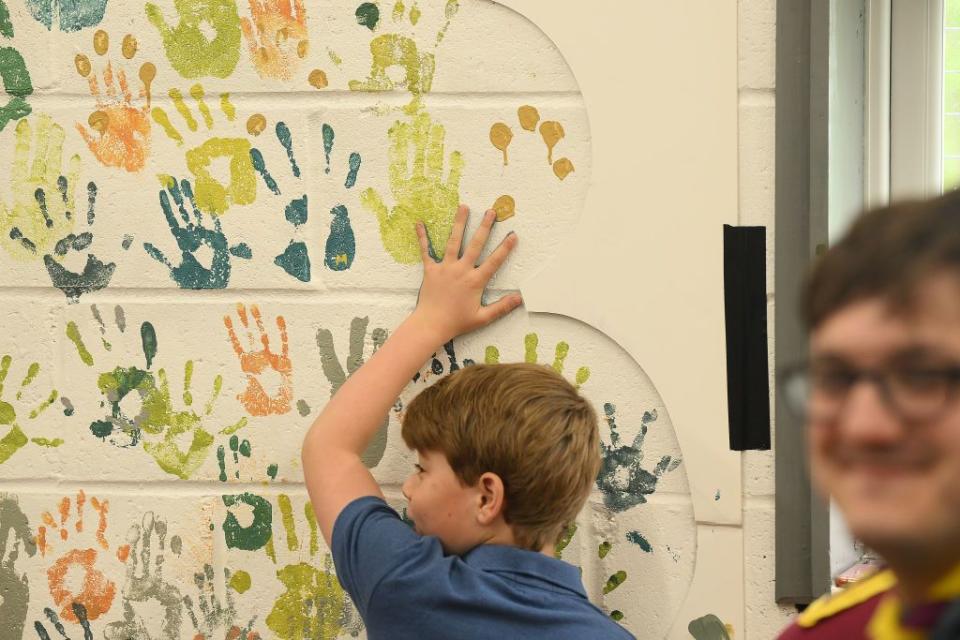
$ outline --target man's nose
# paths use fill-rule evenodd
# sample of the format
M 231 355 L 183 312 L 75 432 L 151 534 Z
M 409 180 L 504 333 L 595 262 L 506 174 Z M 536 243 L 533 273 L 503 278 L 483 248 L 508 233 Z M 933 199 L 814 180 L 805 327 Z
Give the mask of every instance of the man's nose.
M 837 428 L 845 439 L 863 444 L 887 444 L 899 440 L 905 434 L 905 425 L 884 396 L 877 382 L 873 380 L 860 379 L 850 390 L 838 417 Z

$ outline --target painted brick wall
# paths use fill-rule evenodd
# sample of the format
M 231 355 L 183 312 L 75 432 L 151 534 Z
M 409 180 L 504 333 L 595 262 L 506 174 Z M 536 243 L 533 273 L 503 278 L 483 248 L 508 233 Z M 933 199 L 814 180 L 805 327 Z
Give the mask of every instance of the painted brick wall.
M 294 638 L 363 635 L 358 616 L 338 585 L 307 505 L 298 458 L 302 436 L 326 400 L 413 306 L 420 272 L 411 252 L 413 220 L 422 215 L 436 240 L 446 236 L 458 200 L 481 210 L 510 195 L 493 241 L 516 230 L 523 246 L 494 283 L 507 290 L 536 269 L 575 227 L 591 173 L 589 119 L 563 59 L 537 28 L 492 1 L 307 2 L 302 16 L 298 2 L 229 0 L 79 1 L 4 0 L 0 2 L 0 65 L 8 104 L 0 110 L 0 490 L 0 625 L 6 638 L 55 636 L 60 623 L 69 637 L 144 638 Z M 403 402 L 437 377 L 472 362 L 538 360 L 564 370 L 602 410 L 605 451 L 625 461 L 601 481 L 562 554 L 581 568 L 592 599 L 641 637 L 664 637 L 693 574 L 694 526 L 682 459 L 666 409 L 640 367 L 606 337 L 574 320 L 519 314 L 441 350 L 401 398 L 367 458 L 396 507 L 402 508 L 399 486 L 413 463 L 398 436 Z M 743 151 L 761 148 L 763 161 L 743 158 L 743 222 L 772 223 L 772 20 L 767 2 L 743 4 Z M 772 473 L 767 455 L 746 457 L 749 637 L 770 637 L 772 554 L 757 558 L 756 547 L 772 549 Z

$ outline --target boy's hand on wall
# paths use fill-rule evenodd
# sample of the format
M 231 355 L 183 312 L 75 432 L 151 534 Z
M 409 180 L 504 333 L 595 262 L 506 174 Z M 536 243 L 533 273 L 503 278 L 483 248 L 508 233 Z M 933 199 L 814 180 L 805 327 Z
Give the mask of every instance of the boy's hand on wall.
M 442 260 L 436 262 L 431 256 L 430 242 L 423 223 L 417 223 L 417 232 L 424 268 L 424 276 L 414 317 L 420 319 L 421 324 L 436 335 L 438 345 L 444 343 L 455 337 L 487 325 L 518 307 L 522 301 L 519 294 L 508 295 L 489 305 L 482 305 L 482 295 L 489 281 L 505 261 L 517 243 L 517 236 L 511 232 L 481 265 L 477 262 L 489 236 L 495 217 L 495 211 L 489 210 L 485 213 L 483 221 L 466 247 L 462 246 L 469 209 L 460 205 Z

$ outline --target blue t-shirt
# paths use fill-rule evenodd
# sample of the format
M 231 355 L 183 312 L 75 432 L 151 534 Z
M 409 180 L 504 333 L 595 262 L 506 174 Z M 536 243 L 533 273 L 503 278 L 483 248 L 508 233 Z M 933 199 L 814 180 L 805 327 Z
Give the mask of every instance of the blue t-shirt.
M 462 556 L 445 556 L 438 538 L 416 534 L 382 499 L 368 496 L 353 501 L 337 516 L 332 537 L 332 553 L 339 581 L 351 596 L 366 624 L 370 640 L 527 640 L 538 637 L 553 640 L 627 640 L 634 637 L 587 600 L 577 568 L 543 554 L 510 546 L 480 545 Z

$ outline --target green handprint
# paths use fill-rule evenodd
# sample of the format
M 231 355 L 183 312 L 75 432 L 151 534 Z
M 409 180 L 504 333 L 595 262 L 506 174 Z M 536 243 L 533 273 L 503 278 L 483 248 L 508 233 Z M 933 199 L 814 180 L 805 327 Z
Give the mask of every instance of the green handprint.
M 539 335 L 531 332 L 524 337 L 525 362 L 535 364 L 539 362 Z M 560 340 L 555 347 L 552 368 L 558 373 L 563 374 L 565 362 L 569 354 L 569 343 Z M 497 346 L 486 346 L 485 355 L 485 364 L 496 364 L 500 362 L 500 352 Z M 577 369 L 575 376 L 575 384 L 577 388 L 586 383 L 590 377 L 590 371 L 588 367 L 582 366 Z
M 430 115 L 424 111 L 415 116 L 412 122 L 397 121 L 390 129 L 389 178 L 396 204 L 390 212 L 380 194 L 370 187 L 360 196 L 364 206 L 377 215 L 383 245 L 393 258 L 401 264 L 414 264 L 420 260 L 420 251 L 415 229 L 415 222 L 423 221 L 432 244 L 445 243 L 451 231 L 454 217 L 460 202 L 459 185 L 464 166 L 463 158 L 459 151 L 451 152 L 449 174 L 445 182 L 443 175 L 445 156 L 445 127 L 431 121 Z M 414 157 L 412 171 L 409 165 L 410 154 Z
M 68 175 L 62 173 L 63 146 L 65 137 L 64 130 L 47 115 L 41 115 L 36 120 L 35 137 L 30 120 L 24 118 L 16 125 L 14 154 L 11 172 L 11 190 L 13 201 L 10 206 L 0 202 L 0 242 L 13 258 L 24 261 L 30 261 L 51 253 L 56 243 L 70 234 L 74 229 L 76 209 L 74 195 L 75 185 L 79 182 L 80 160 L 78 154 L 71 157 Z M 31 141 L 33 148 L 33 158 L 31 164 Z
M 179 24 L 172 28 L 162 16 L 159 7 L 151 2 L 146 4 L 146 14 L 151 23 L 158 29 L 163 40 L 168 59 L 175 70 L 184 78 L 197 78 L 207 76 L 226 78 L 232 73 L 239 59 L 241 39 L 240 19 L 235 0 L 175 0 L 175 6 L 180 18 Z M 208 28 L 216 32 L 212 39 L 207 36 Z
M 3 91 L 11 97 L 6 104 L 0 107 L 0 132 L 10 121 L 26 117 L 32 110 L 25 97 L 34 93 L 30 75 L 23 57 L 17 50 L 11 47 L 1 47 L 0 52 L 0 81 L 3 85 Z M 9 11 L 4 2 L 0 0 L 0 36 L 7 38 L 14 38 L 13 24 L 10 20 Z
M 6 461 L 29 442 L 42 446 L 56 447 L 62 444 L 63 440 L 58 438 L 51 440 L 44 438 L 38 438 L 28 439 L 21 425 L 14 405 L 2 399 L 3 395 L 4 384 L 12 364 L 12 356 L 4 355 L 0 362 L 0 427 L 8 427 L 7 433 L 0 439 L 0 465 Z M 40 365 L 34 361 L 28 367 L 25 375 L 15 396 L 15 400 L 20 401 L 24 392 L 35 380 L 40 371 Z M 27 420 L 34 420 L 46 410 L 58 398 L 58 392 L 53 389 L 41 403 L 27 414 Z
M 212 393 L 201 414 L 194 410 L 191 389 L 194 363 L 191 359 L 184 364 L 183 410 L 174 410 L 169 383 L 165 369 L 161 368 L 155 374 L 150 370 L 158 348 L 155 331 L 149 322 L 141 324 L 141 337 L 146 365 L 146 370 L 135 366 L 119 366 L 98 376 L 98 388 L 110 407 L 110 415 L 91 423 L 90 430 L 96 436 L 121 447 L 134 447 L 142 442 L 143 448 L 165 472 L 183 479 L 189 478 L 205 461 L 214 443 L 213 435 L 202 424 L 211 414 L 222 388 L 222 375 L 214 377 Z M 81 358 L 87 366 L 93 366 L 94 360 L 83 341 L 76 323 L 71 321 L 67 326 L 67 336 L 74 343 Z M 139 412 L 134 416 L 126 415 L 121 405 L 127 396 L 140 398 Z M 232 433 L 246 425 L 246 418 L 224 429 L 220 433 Z M 190 441 L 185 450 L 178 444 L 182 438 Z M 110 350 L 109 343 L 103 338 L 105 349 Z M 122 308 L 116 315 L 123 318 Z M 93 314 L 99 319 L 99 313 L 94 309 Z

